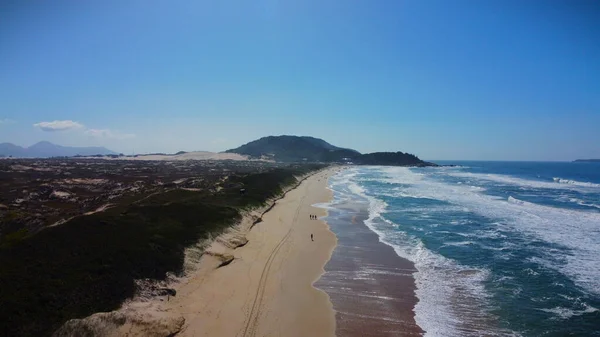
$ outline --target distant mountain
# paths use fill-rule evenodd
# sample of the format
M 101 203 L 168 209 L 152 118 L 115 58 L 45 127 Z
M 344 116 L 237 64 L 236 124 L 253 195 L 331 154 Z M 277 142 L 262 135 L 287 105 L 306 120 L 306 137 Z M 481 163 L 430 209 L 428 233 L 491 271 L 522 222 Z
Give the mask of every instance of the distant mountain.
M 84 156 L 97 155 L 105 155 L 118 154 L 103 147 L 70 147 L 57 145 L 46 141 L 41 141 L 27 148 L 15 145 L 11 143 L 0 143 L 0 157 L 10 157 L 8 156 L 24 158 L 43 158 L 65 156 L 73 156 L 80 155 Z
M 382 165 L 405 166 L 435 166 L 435 164 L 424 162 L 414 155 L 401 152 L 381 152 L 366 154 L 362 154 L 355 150 L 335 146 L 321 139 L 303 136 L 293 136 L 285 135 L 283 136 L 272 136 L 264 137 L 246 144 L 234 149 L 227 150 L 228 153 L 236 153 L 256 158 L 268 158 L 282 162 L 299 162 L 303 161 L 334 162 L 351 163 L 363 165 Z
M 15 157 L 20 157 L 24 156 L 26 150 L 24 148 L 11 143 L 0 143 L 0 157 L 6 157 L 10 156 Z
M 600 159 L 578 159 L 573 162 L 600 162 Z

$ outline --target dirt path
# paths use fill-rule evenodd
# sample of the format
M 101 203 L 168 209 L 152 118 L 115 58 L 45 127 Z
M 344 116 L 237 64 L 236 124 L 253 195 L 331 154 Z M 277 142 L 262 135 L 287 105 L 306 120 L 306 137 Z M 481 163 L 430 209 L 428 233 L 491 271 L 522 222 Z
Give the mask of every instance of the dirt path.
M 259 320 L 261 306 L 265 291 L 266 283 L 273 260 L 280 249 L 286 242 L 291 235 L 298 219 L 302 204 L 305 198 L 302 197 L 295 214 L 293 222 L 285 236 L 281 240 L 269 256 L 262 273 L 259 282 L 259 284 L 248 319 L 245 325 L 245 327 L 241 336 L 245 337 L 250 336 L 255 336 Z

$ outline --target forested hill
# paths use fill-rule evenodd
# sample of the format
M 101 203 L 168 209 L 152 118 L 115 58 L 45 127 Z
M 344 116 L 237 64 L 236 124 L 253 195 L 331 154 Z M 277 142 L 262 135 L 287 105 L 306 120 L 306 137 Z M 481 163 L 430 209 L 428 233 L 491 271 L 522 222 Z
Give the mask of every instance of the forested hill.
M 330 162 L 342 160 L 344 158 L 354 157 L 361 154 L 358 151 L 342 148 L 332 145 L 321 139 L 303 136 L 268 136 L 248 143 L 237 148 L 228 150 L 225 152 L 247 155 L 256 158 L 267 158 L 282 162 L 315 161 Z
M 264 137 L 246 144 L 234 149 L 227 150 L 228 153 L 236 153 L 249 156 L 253 158 L 270 159 L 280 162 L 300 162 L 304 161 L 315 162 L 334 162 L 351 163 L 363 165 L 382 165 L 405 166 L 435 166 L 435 164 L 424 162 L 416 156 L 411 154 L 400 152 L 379 152 L 364 154 L 352 149 L 338 147 L 318 138 L 303 136 L 293 136 L 285 135 L 283 136 L 272 136 Z

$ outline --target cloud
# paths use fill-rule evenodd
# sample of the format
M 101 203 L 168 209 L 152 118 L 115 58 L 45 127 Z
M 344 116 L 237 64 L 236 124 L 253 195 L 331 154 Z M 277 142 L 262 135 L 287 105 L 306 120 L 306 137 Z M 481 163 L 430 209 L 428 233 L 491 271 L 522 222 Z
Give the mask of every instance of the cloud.
M 5 119 L 0 119 L 0 125 L 5 124 L 11 124 L 15 123 L 15 121 L 10 119 L 4 118 Z
M 52 132 L 57 131 L 63 131 L 73 129 L 77 129 L 85 127 L 77 122 L 69 120 L 64 120 L 62 121 L 56 120 L 51 122 L 42 122 L 34 124 L 33 126 L 39 128 L 44 131 Z
M 107 129 L 97 129 L 87 128 L 81 123 L 70 120 L 57 120 L 50 122 L 42 122 L 32 125 L 44 131 L 50 132 L 70 130 L 77 129 L 90 137 L 108 139 L 118 139 L 118 140 L 134 138 L 136 135 L 128 133 L 123 133 L 118 131 L 114 131 Z
M 88 129 L 84 132 L 90 136 L 98 138 L 124 139 L 128 139 L 133 138 L 136 136 L 133 134 L 123 133 L 116 131 L 112 131 L 108 129 Z

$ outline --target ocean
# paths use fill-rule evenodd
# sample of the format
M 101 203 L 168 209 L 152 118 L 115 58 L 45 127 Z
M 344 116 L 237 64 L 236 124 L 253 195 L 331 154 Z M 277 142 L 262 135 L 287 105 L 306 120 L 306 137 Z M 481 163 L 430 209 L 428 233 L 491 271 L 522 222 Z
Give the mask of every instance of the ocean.
M 350 167 L 333 176 L 328 183 L 334 194 L 332 202 L 323 206 L 330 210 L 329 220 L 333 223 L 347 213 L 362 207 L 366 212 L 359 224 L 374 233 L 400 257 L 412 262 L 417 272 L 413 273 L 415 288 L 414 321 L 430 336 L 600 336 L 600 163 L 504 162 L 436 162 L 458 166 L 419 168 L 391 167 Z M 346 227 L 332 226 L 339 237 Z

